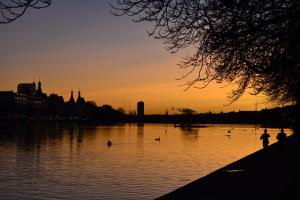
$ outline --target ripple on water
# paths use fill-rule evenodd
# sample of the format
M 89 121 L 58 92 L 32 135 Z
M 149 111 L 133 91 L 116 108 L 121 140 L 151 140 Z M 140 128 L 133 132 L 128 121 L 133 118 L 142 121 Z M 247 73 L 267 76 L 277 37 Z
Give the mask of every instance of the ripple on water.
M 57 128 L 49 127 L 35 129 L 34 125 L 29 129 L 20 129 L 16 127 L 11 130 L 0 131 L 0 199 L 131 199 L 152 199 L 171 191 L 225 165 L 261 148 L 259 137 L 261 133 L 252 126 L 241 126 L 237 125 L 229 126 L 216 125 L 206 128 L 194 129 L 190 132 L 165 124 L 147 124 L 140 126 L 126 124 L 128 125 L 71 127 L 61 125 Z M 269 129 L 272 144 L 279 129 Z M 109 148 L 105 145 L 109 138 L 114 144 Z M 230 127 L 232 138 L 224 137 Z M 153 141 L 160 136 L 161 142 Z M 286 130 L 287 134 L 291 134 L 291 130 Z

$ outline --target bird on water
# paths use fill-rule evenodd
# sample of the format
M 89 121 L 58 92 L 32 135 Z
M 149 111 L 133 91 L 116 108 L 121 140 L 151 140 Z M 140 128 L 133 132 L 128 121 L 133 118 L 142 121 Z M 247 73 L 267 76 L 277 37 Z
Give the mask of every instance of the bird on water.
M 108 140 L 107 142 L 107 146 L 109 146 L 109 148 L 112 144 L 111 140 Z

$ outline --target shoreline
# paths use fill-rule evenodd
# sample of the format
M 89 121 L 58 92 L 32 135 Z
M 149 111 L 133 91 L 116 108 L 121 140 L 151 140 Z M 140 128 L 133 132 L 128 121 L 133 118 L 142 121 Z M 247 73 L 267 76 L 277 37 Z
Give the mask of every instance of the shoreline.
M 296 199 L 299 195 L 297 190 L 299 186 L 296 186 L 299 181 L 299 164 L 298 143 L 295 136 L 293 135 L 288 137 L 283 151 L 277 142 L 271 145 L 266 149 L 262 149 L 232 163 L 196 180 L 169 193 L 157 198 L 157 200 L 166 200 L 201 199 L 205 200 L 212 199 L 285 199 Z
M 275 128 L 289 128 L 293 129 L 295 127 L 291 124 L 287 124 L 269 123 L 259 122 L 261 123 L 243 122 L 238 122 L 234 121 L 230 122 L 197 122 L 191 122 L 190 124 L 186 125 L 187 124 L 181 125 L 180 123 L 172 121 L 145 121 L 123 120 L 85 120 L 65 119 L 61 120 L 41 119 L 0 119 L 0 123 L 38 123 L 67 123 L 88 124 L 94 125 L 111 124 L 141 124 L 139 125 L 146 124 L 173 124 L 175 128 L 206 128 L 210 125 L 234 125 L 238 124 L 243 125 L 256 125 L 261 127 L 262 128 L 266 127 Z

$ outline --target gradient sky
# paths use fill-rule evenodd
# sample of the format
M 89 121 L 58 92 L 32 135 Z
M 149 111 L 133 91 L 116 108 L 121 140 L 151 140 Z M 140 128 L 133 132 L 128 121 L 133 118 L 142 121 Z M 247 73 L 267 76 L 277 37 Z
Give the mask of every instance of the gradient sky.
M 164 113 L 168 108 L 169 112 L 172 107 L 188 107 L 200 112 L 206 112 L 210 110 L 214 112 L 226 111 L 255 110 L 255 102 L 259 102 L 258 109 L 266 107 L 264 97 L 257 97 L 246 94 L 240 100 L 229 106 L 224 106 L 227 102 L 227 97 L 232 87 L 223 88 L 219 85 L 212 84 L 204 90 L 193 89 L 183 92 L 184 88 L 179 86 L 184 82 L 175 80 L 183 73 L 176 65 L 187 52 L 183 51 L 176 54 L 171 54 L 165 50 L 162 41 L 147 37 L 146 30 L 151 30 L 151 24 L 134 24 L 129 17 L 116 17 L 110 14 L 111 9 L 108 4 L 109 0 L 54 0 L 49 8 L 38 10 L 29 9 L 23 17 L 12 23 L 5 25 L 0 25 L 0 90 L 16 90 L 17 84 L 21 82 L 29 82 L 41 80 L 43 89 L 47 94 L 55 93 L 63 96 L 68 101 L 72 88 L 76 94 L 79 89 L 86 100 L 94 100 L 98 105 L 109 104 L 116 108 L 125 106 L 126 111 L 135 109 L 137 101 L 141 100 L 145 102 L 145 114 Z

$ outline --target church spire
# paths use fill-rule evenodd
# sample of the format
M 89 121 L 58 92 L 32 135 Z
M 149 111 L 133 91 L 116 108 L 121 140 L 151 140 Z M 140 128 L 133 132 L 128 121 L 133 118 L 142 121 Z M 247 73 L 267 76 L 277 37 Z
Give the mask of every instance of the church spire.
M 75 101 L 73 95 L 73 91 L 72 89 L 70 98 L 69 102 L 71 103 L 75 103 Z
M 38 94 L 42 94 L 42 92 L 41 83 L 39 79 L 38 86 L 38 91 L 37 89 Z
M 33 79 L 33 83 L 32 83 L 34 87 L 34 90 L 36 90 L 36 85 L 34 77 Z
M 81 96 L 80 88 L 78 92 L 77 104 L 84 104 L 85 102 L 84 98 L 82 97 Z

